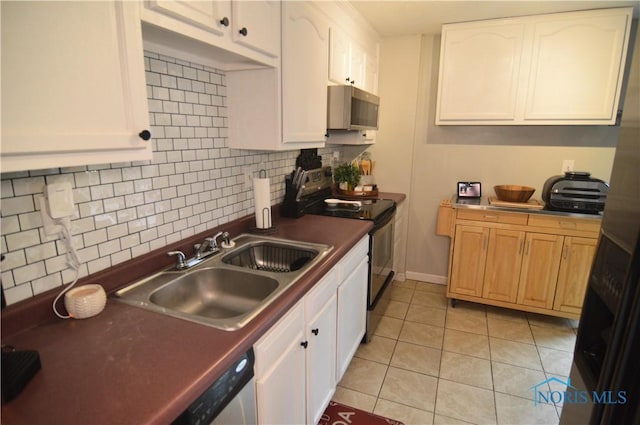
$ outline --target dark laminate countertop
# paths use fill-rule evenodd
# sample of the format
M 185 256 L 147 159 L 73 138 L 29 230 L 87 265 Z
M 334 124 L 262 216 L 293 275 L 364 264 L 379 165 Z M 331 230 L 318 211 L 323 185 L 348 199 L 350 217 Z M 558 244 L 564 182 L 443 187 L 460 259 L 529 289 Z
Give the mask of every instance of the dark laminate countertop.
M 109 299 L 106 308 L 100 315 L 84 320 L 50 320 L 4 338 L 2 342 L 20 349 L 33 349 L 39 351 L 42 368 L 17 398 L 2 406 L 2 424 L 139 424 L 171 422 L 227 368 L 239 354 L 245 351 L 294 304 L 371 229 L 373 222 L 309 215 L 296 219 L 279 218 L 274 222 L 278 230 L 273 236 L 289 239 L 334 245 L 329 255 L 246 326 L 238 331 L 227 332 L 137 308 Z

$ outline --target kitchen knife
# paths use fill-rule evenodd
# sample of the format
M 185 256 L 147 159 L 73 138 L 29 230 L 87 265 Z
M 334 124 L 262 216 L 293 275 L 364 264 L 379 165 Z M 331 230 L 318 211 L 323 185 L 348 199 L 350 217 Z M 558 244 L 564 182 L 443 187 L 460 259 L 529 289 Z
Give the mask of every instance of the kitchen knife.
M 296 198 L 296 201 L 299 201 L 303 191 L 305 187 L 307 172 L 308 171 L 302 171 L 299 183 L 299 187 Z

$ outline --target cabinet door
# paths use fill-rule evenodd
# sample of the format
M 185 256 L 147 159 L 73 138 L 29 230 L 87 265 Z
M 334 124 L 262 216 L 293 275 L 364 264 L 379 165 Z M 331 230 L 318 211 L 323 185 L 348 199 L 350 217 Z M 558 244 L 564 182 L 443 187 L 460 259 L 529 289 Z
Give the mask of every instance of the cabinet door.
M 349 84 L 351 84 L 363 89 L 364 89 L 365 85 L 366 54 L 364 50 L 356 43 L 352 41 L 350 44 L 350 73 L 349 71 L 350 80 Z
M 350 44 L 349 40 L 344 33 L 334 27 L 330 27 L 329 69 L 328 79 L 338 84 L 350 84 L 351 79 L 350 72 Z
M 308 347 L 306 360 L 307 374 L 307 424 L 317 424 L 335 391 L 336 383 L 335 377 L 336 363 L 336 329 L 337 297 L 335 291 L 333 296 L 329 299 L 311 322 L 307 323 L 307 335 Z
M 139 8 L 135 2 L 102 1 L 98 2 L 1 2 L 2 60 L 2 172 L 139 160 L 150 160 L 152 156 L 151 142 L 142 139 L 138 133 L 149 128 Z
M 468 295 L 481 297 L 484 272 L 487 255 L 487 247 L 490 229 L 478 226 L 456 225 L 452 267 L 449 285 L 449 292 L 464 295 Z
M 365 59 L 364 80 L 362 88 L 366 91 L 376 94 L 378 93 L 378 76 L 379 64 L 377 51 L 367 51 Z
M 554 303 L 554 310 L 564 311 L 577 314 L 581 312 L 589 275 L 597 243 L 597 239 L 589 238 L 569 237 L 565 237 L 564 246 L 558 279 Z
M 265 424 L 301 424 L 306 422 L 305 386 L 306 375 L 305 368 L 305 349 L 300 343 L 305 341 L 304 326 L 304 307 L 302 303 L 298 303 L 264 336 L 255 345 L 256 364 L 255 368 L 258 423 Z
M 327 90 L 329 27 L 323 16 L 312 6 L 303 2 L 284 2 L 282 6 L 283 10 L 282 35 L 282 63 L 283 143 L 298 142 L 317 142 L 324 143 L 327 124 Z
M 527 233 L 526 237 L 524 255 L 517 300 L 518 304 L 548 309 L 553 307 L 557 279 L 564 237 L 558 235 Z
M 622 65 L 625 61 L 627 35 L 631 21 L 624 9 L 595 13 L 559 14 L 534 23 L 532 61 L 527 96 L 525 120 L 609 120 L 612 124 L 616 118 L 619 93 L 624 71 Z
M 233 40 L 238 43 L 273 57 L 278 57 L 280 54 L 280 23 L 281 5 L 279 1 L 257 0 L 245 1 L 247 0 L 232 1 L 232 26 Z
M 364 335 L 366 326 L 367 298 L 368 268 L 368 260 L 365 258 L 341 284 L 338 288 L 337 343 L 337 370 L 336 383 L 341 380 Z
M 491 229 L 489 239 L 483 287 L 483 298 L 514 303 L 516 301 L 518 289 L 518 283 L 522 262 L 525 232 L 499 229 Z
M 442 35 L 437 107 L 436 124 L 450 120 L 514 120 L 516 113 L 516 103 L 518 80 L 520 71 L 524 32 L 524 24 L 497 21 L 466 24 L 456 24 L 443 27 Z
M 231 17 L 230 10 L 230 1 L 219 1 L 169 0 L 150 0 L 145 4 L 148 9 L 155 10 L 178 19 L 191 25 L 193 25 L 217 35 L 224 35 L 228 30 Z M 222 21 L 226 18 L 226 26 Z

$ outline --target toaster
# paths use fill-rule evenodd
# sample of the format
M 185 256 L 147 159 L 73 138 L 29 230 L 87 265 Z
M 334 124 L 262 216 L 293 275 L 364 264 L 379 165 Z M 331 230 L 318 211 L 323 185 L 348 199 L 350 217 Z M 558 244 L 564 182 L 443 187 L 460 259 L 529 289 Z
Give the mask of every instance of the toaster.
M 545 208 L 549 210 L 582 213 L 587 213 L 596 214 L 603 211 L 609 187 L 607 183 L 599 179 L 591 177 L 590 172 L 565 172 L 564 175 L 553 176 L 547 179 L 543 186 L 542 197 L 545 203 Z

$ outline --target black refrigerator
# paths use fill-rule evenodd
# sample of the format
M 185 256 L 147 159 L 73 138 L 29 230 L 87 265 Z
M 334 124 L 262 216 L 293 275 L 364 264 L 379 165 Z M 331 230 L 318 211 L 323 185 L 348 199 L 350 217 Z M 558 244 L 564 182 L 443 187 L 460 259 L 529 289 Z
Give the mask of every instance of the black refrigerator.
M 603 215 L 601 232 L 589 279 L 578 330 L 571 373 L 559 424 L 640 424 L 640 169 L 640 33 L 636 33 L 629 46 L 634 49 L 625 95 L 623 111 L 610 182 L 610 186 Z M 566 398 L 571 392 L 573 396 L 569 403 Z

